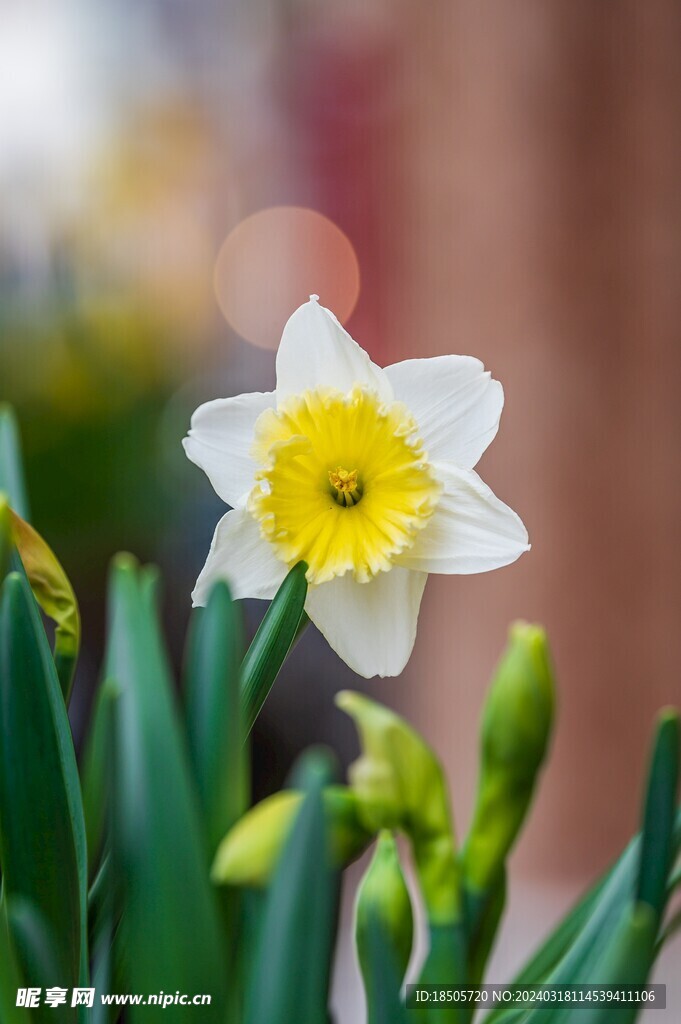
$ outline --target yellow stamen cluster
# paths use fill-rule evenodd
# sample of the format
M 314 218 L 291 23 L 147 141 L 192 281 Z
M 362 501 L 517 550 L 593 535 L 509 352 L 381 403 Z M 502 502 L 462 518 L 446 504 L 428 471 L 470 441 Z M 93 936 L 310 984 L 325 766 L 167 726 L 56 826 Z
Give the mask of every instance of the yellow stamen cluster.
M 329 480 L 332 486 L 337 491 L 336 498 L 338 503 L 347 507 L 351 507 L 357 503 L 361 496 L 358 485 L 358 474 L 357 470 L 348 471 L 339 466 L 333 471 L 329 471 Z
M 259 522 L 264 537 L 272 544 L 279 559 L 291 565 L 302 559 L 307 562 L 310 583 L 323 583 L 350 571 L 358 582 L 368 582 L 377 572 L 390 570 L 396 558 L 413 544 L 417 533 L 426 525 L 437 503 L 441 488 L 429 465 L 412 416 L 401 402 L 383 403 L 374 392 L 357 384 L 347 395 L 327 387 L 286 399 L 276 410 L 267 410 L 257 420 L 253 453 L 262 468 L 249 499 L 249 510 Z

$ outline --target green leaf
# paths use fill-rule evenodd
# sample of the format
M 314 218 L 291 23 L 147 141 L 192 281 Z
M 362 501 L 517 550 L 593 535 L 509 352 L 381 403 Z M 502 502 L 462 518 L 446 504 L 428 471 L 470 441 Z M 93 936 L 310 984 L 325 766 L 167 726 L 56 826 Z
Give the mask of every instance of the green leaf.
M 311 782 L 267 894 L 258 947 L 250 980 L 244 1024 L 328 1024 L 327 1000 L 337 917 L 340 883 L 338 872 L 329 866 L 322 789 L 325 774 L 323 766 L 310 765 Z
M 90 939 L 90 947 L 94 948 L 93 940 L 101 930 L 103 920 L 110 915 L 111 898 L 113 894 L 114 886 L 112 859 L 110 854 L 106 854 L 96 875 L 88 894 L 88 927 Z
M 629 845 L 603 884 L 578 935 L 559 962 L 552 970 L 547 980 L 566 983 L 579 981 L 592 965 L 604 946 L 620 918 L 622 906 L 632 902 L 641 846 L 640 837 L 636 837 Z
M 513 980 L 514 984 L 526 984 L 543 983 L 557 975 L 559 965 L 567 961 L 568 969 L 562 971 L 562 980 L 570 982 L 570 971 L 580 967 L 580 962 L 597 956 L 615 927 L 621 907 L 633 901 L 638 881 L 641 859 L 641 835 L 633 839 L 612 867 L 608 869 L 586 893 L 560 923 L 554 931 Z M 485 1019 L 512 1024 L 518 1019 L 518 1011 L 499 1009 Z M 678 851 L 681 841 L 681 812 L 677 811 L 674 829 L 674 849 Z M 519 1016 L 524 1019 L 522 1010 Z
M 31 979 L 31 984 L 43 990 L 59 985 L 58 979 L 68 976 L 68 968 L 64 961 L 53 931 L 46 920 L 31 902 L 19 897 L 8 899 L 7 910 L 7 919 L 16 955 L 24 976 Z M 32 1013 L 36 1020 L 43 1022 L 55 1021 L 59 1024 L 75 1021 L 78 1012 L 70 1005 L 70 991 L 66 1003 L 55 1007 L 46 1006 L 43 1002 Z
M 551 978 L 555 983 L 590 984 L 594 983 L 616 987 L 626 985 L 643 986 L 647 981 L 654 958 L 657 923 L 655 912 L 648 904 L 630 904 L 620 908 L 612 928 L 594 951 L 589 963 L 569 977 Z M 612 1006 L 606 1004 L 587 1010 L 582 1007 L 556 1006 L 548 1010 L 542 1007 L 531 1010 L 518 1017 L 509 1016 L 508 1020 L 521 1021 L 525 1024 L 580 1024 L 587 1020 L 595 1024 L 612 1024 L 614 1018 L 623 1024 L 632 1024 L 642 1010 L 634 1004 L 618 1008 L 614 1014 Z
M 4 494 L 0 492 L 0 584 L 3 581 L 9 569 L 10 563 L 10 557 L 13 545 L 11 523 L 11 509 Z
M 211 590 L 206 608 L 195 609 L 190 622 L 185 669 L 186 721 L 190 756 L 201 805 L 207 849 L 211 860 L 225 834 L 246 810 L 250 790 L 248 747 L 243 741 L 240 694 L 240 666 L 243 655 L 243 628 L 239 606 L 233 602 L 227 584 L 221 581 Z M 238 957 L 242 913 L 240 892 L 224 890 L 219 896 L 226 939 L 227 962 L 225 966 L 229 1004 L 226 1010 L 228 1018 L 238 1019 L 242 997 Z
M 615 864 L 562 922 L 547 941 L 543 943 L 538 954 L 525 966 L 512 981 L 517 984 L 600 982 L 600 978 L 589 977 L 595 962 L 617 927 L 624 906 L 632 903 L 640 856 L 640 837 L 636 837 L 628 846 Z M 488 1014 L 484 1021 L 508 1024 L 525 1019 L 526 1011 L 510 1010 L 502 1007 Z
M 406 1022 L 406 1013 L 401 997 L 401 989 L 411 953 L 413 936 L 413 917 L 410 897 L 400 865 L 396 843 L 392 835 L 386 831 L 379 836 L 372 860 L 360 884 L 356 900 L 355 931 L 357 951 L 367 1002 L 367 1024 L 396 1024 L 400 1021 Z
M 209 851 L 212 858 L 222 838 L 246 809 L 248 788 L 247 765 L 243 744 L 239 684 L 239 670 L 242 657 L 242 624 L 238 606 L 232 602 L 227 584 L 219 582 L 212 590 L 206 607 L 194 610 L 190 625 L 186 666 L 186 714 L 189 750 L 205 821 Z
M 5 913 L 6 907 L 0 905 L 0 1020 L 5 1024 L 30 1024 L 30 1013 L 24 1008 L 16 1006 L 17 990 L 22 985 L 22 981 L 15 955 L 10 939 Z
M 307 582 L 305 576 L 307 565 L 300 561 L 288 573 L 266 613 L 242 664 L 241 675 L 241 697 L 244 731 L 244 735 L 248 736 L 290 649 L 297 634 L 304 611 L 304 606 L 307 593 Z
M 646 984 L 655 958 L 655 941 L 658 923 L 655 911 L 646 902 L 625 907 L 621 921 L 594 968 L 593 977 L 598 979 L 598 983 L 616 987 L 625 985 L 642 986 Z M 604 1005 L 588 1015 L 591 1024 L 611 1024 L 613 1017 L 612 1008 Z M 615 1014 L 617 1024 L 632 1024 L 643 1010 L 633 1005 Z M 583 1011 L 573 1010 L 563 1016 L 556 1016 L 555 1024 L 562 1020 L 567 1024 L 578 1024 L 584 1020 Z
M 30 516 L 24 477 L 19 433 L 12 408 L 8 404 L 0 403 L 0 491 L 7 494 L 10 504 L 23 519 L 28 520 Z
M 604 887 L 615 867 L 610 867 L 581 898 L 562 920 L 548 938 L 543 941 L 537 952 L 524 966 L 514 979 L 515 984 L 530 984 L 542 982 L 550 973 L 582 930 L 589 919 Z M 626 874 L 623 878 L 622 892 L 623 898 L 629 883 Z M 630 859 L 629 881 L 633 881 L 633 870 L 634 860 Z
M 681 907 L 677 912 L 673 914 L 661 933 L 658 940 L 657 947 L 658 952 L 661 950 L 664 944 L 672 939 L 681 929 Z
M 117 878 L 112 850 L 114 770 L 115 747 L 114 743 L 115 707 L 121 689 L 111 680 L 105 680 L 98 693 L 92 733 L 85 761 L 85 785 L 88 809 L 86 813 L 89 832 L 96 846 L 90 860 L 91 874 L 99 860 L 97 854 L 102 851 L 101 862 L 88 895 L 88 930 L 92 961 L 92 986 L 99 992 L 120 991 L 124 986 L 118 985 L 115 973 L 117 960 L 115 943 L 122 910 L 120 893 L 116 889 Z M 115 1008 L 107 1007 L 96 1000 L 87 1024 L 111 1024 L 121 1012 Z
M 121 921 L 122 972 L 127 992 L 180 992 L 212 995 L 212 1004 L 201 1008 L 202 1022 L 221 1022 L 224 999 L 224 946 L 214 894 L 208 883 L 206 852 L 199 823 L 198 802 L 189 771 L 188 757 L 174 705 L 170 675 L 154 608 L 155 581 L 151 574 L 139 570 L 130 556 L 116 557 L 111 578 L 106 676 L 115 680 L 120 689 L 114 716 L 114 822 L 112 845 L 115 880 L 126 910 Z M 146 1006 L 129 1010 L 132 1022 L 185 1021 L 187 1011 L 181 1007 Z
M 119 694 L 119 688 L 113 680 L 105 680 L 98 689 L 91 719 L 91 724 L 82 758 L 81 781 L 89 860 L 89 875 L 92 879 L 99 864 L 105 828 L 108 780 L 109 768 L 112 755 L 111 742 L 112 736 L 113 706 Z
M 115 937 L 120 918 L 120 911 L 116 906 L 115 881 L 111 854 L 107 854 L 90 891 L 89 902 L 89 924 L 90 946 L 92 953 L 92 984 L 98 993 L 115 991 L 119 988 L 115 983 Z M 107 1024 L 118 1012 L 96 1000 L 92 1012 L 89 1024 Z
M 6 494 L 12 510 L 10 514 L 12 539 L 19 555 L 14 560 L 14 568 L 20 569 L 22 563 L 31 583 L 35 596 L 44 612 L 56 622 L 54 657 L 61 688 L 68 702 L 80 641 L 80 621 L 77 602 L 69 581 L 58 560 L 44 540 L 28 523 L 29 514 L 23 470 L 19 434 L 12 408 L 0 403 L 0 495 Z M 0 540 L 0 581 L 4 576 L 2 545 Z
M 637 899 L 652 907 L 659 921 L 666 905 L 668 893 L 668 878 L 673 860 L 675 806 L 679 772 L 679 715 L 673 711 L 665 711 L 660 717 L 652 753 L 648 784 L 643 814 L 641 859 L 637 887 Z
M 96 762 L 99 762 L 93 773 L 99 784 L 91 789 L 98 799 L 97 812 L 103 851 L 101 865 L 88 895 L 88 914 L 89 942 L 92 953 L 92 984 L 98 992 L 121 991 L 125 986 L 117 983 L 116 967 L 121 958 L 117 953 L 116 945 L 122 911 L 121 893 L 116 889 L 120 872 L 115 871 L 111 837 L 115 824 L 113 817 L 114 812 L 115 754 L 114 736 L 116 704 L 121 692 L 116 684 L 108 679 L 100 689 L 96 727 L 99 733 Z M 120 1010 L 95 1002 L 88 1024 L 112 1024 L 119 1014 Z
M 671 874 L 669 881 L 669 890 L 671 895 L 681 884 L 681 865 L 677 864 Z
M 74 750 L 66 711 L 45 633 L 27 580 L 19 573 L 10 573 L 3 584 L 0 600 L 0 859 L 6 896 L 29 899 L 48 923 L 67 965 L 63 986 L 76 985 L 87 978 L 87 861 L 83 815 Z

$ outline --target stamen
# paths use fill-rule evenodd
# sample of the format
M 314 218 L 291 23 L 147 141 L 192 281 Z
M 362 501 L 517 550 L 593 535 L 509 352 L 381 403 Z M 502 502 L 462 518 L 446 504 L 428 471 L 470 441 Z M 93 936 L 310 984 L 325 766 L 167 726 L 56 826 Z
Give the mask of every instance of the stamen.
M 329 471 L 329 480 L 332 486 L 336 491 L 336 501 L 341 505 L 348 507 L 354 506 L 361 499 L 361 493 L 358 486 L 358 473 L 357 469 L 349 471 L 339 465 L 334 471 Z

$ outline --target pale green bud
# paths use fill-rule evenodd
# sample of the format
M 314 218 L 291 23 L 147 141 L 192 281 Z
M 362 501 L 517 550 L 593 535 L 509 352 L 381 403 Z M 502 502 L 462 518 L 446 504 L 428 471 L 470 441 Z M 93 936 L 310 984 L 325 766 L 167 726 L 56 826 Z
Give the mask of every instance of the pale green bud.
M 345 691 L 337 695 L 336 704 L 353 718 L 360 736 L 362 755 L 351 767 L 349 772 L 352 789 L 357 795 L 359 812 L 367 830 L 375 832 L 381 829 L 399 829 L 408 835 L 412 844 L 417 871 L 430 921 L 448 922 L 459 918 L 460 911 L 459 870 L 446 781 L 440 762 L 422 738 L 396 713 L 355 692 Z
M 285 790 L 265 799 L 246 813 L 227 834 L 218 848 L 213 864 L 211 878 L 217 884 L 259 887 L 268 884 L 305 795 L 297 790 Z M 360 855 L 370 842 L 372 837 L 363 826 L 358 816 L 356 796 L 350 790 L 341 786 L 330 786 L 323 790 L 324 807 L 329 833 L 329 845 L 333 863 L 341 868 Z
M 522 825 L 531 800 L 537 776 L 546 754 L 554 716 L 555 698 L 553 675 L 545 633 L 540 627 L 520 622 L 511 627 L 508 646 L 498 667 L 484 706 L 482 723 L 480 780 L 473 821 L 465 850 L 465 869 L 467 885 L 473 890 L 487 891 L 498 877 L 508 853 Z
M 396 842 L 390 832 L 384 831 L 379 835 L 374 854 L 357 893 L 355 924 L 355 933 L 359 963 L 368 996 L 371 1000 L 372 989 L 381 986 L 382 981 L 393 982 L 394 992 L 398 993 L 410 959 L 413 939 L 413 917 L 410 896 L 401 868 Z

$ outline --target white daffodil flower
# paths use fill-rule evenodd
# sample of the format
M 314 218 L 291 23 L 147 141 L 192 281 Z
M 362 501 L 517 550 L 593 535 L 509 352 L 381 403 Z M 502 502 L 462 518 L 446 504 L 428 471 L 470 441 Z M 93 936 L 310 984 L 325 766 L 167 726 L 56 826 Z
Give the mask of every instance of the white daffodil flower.
M 275 392 L 247 394 L 208 402 L 195 410 L 184 446 L 188 457 L 206 473 L 218 495 L 233 508 L 218 523 L 207 560 L 192 595 L 194 605 L 204 605 L 216 580 L 226 579 L 235 598 L 272 599 L 289 569 L 302 559 L 308 564 L 306 612 L 331 646 L 354 671 L 365 677 L 398 675 L 412 652 L 421 599 L 428 573 L 465 574 L 488 571 L 511 563 L 529 548 L 527 532 L 518 515 L 496 497 L 472 469 L 497 433 L 503 402 L 503 389 L 474 357 L 454 355 L 408 360 L 380 369 L 314 295 L 287 321 L 276 358 L 277 384 Z

